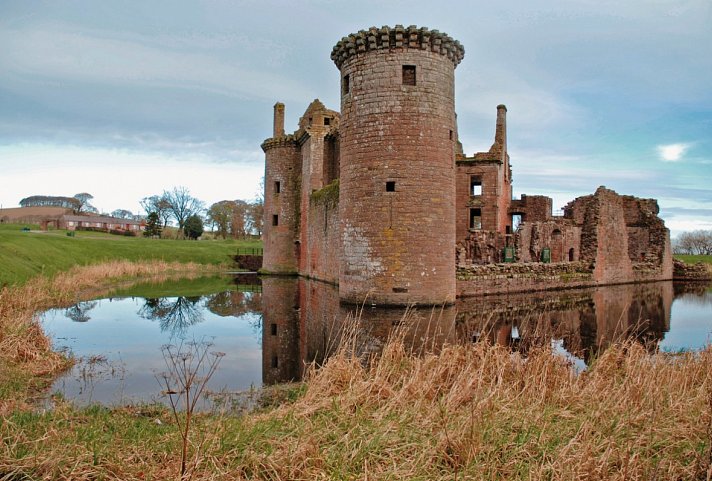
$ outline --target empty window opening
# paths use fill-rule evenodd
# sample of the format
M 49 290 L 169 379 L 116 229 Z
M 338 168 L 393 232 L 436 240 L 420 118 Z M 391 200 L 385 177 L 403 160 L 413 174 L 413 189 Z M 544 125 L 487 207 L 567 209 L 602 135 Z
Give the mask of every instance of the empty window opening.
M 272 356 L 271 361 L 271 367 L 275 369 L 279 367 L 279 361 L 278 356 Z
M 324 124 L 325 126 L 329 126 L 330 124 L 331 119 L 327 117 L 325 117 L 324 120 Z
M 345 75 L 343 78 L 343 94 L 345 95 L 350 93 L 350 75 Z
M 408 288 L 402 287 L 393 287 L 392 290 L 395 293 L 408 293 Z
M 449 130 L 449 140 L 453 140 L 453 130 Z
M 278 226 L 279 224 L 279 216 L 276 214 L 275 213 L 272 217 L 272 225 L 274 226 Z
M 573 262 L 575 259 L 575 253 L 574 248 L 570 248 L 568 254 L 569 262 Z
M 477 208 L 476 209 L 472 208 L 474 209 L 470 209 L 470 221 L 469 223 L 470 229 L 478 230 L 482 230 L 482 218 L 481 209 Z
M 270 326 L 270 332 L 272 336 L 276 336 L 277 334 L 277 324 L 273 323 Z
M 482 195 L 482 182 L 481 177 L 477 176 L 472 176 L 470 182 L 470 192 L 472 196 L 478 196 Z
M 403 85 L 407 85 L 416 86 L 416 66 L 412 65 L 403 65 L 402 70 L 402 75 Z
M 281 186 L 280 181 L 275 181 L 274 184 L 274 193 L 275 193 L 279 194 L 281 191 Z
M 521 214 L 513 214 L 512 217 L 512 230 L 516 232 L 517 231 L 518 231 L 520 226 L 523 221 L 523 215 Z
M 394 181 L 387 181 L 386 184 L 386 192 L 395 192 L 396 182 Z

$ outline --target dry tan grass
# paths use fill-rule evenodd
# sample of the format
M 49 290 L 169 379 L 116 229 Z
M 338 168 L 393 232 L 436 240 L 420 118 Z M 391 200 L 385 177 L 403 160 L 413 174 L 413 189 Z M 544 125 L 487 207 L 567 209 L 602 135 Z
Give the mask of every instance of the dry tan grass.
M 708 479 L 712 476 L 711 442 L 712 386 L 712 350 L 674 356 L 650 353 L 635 343 L 621 345 L 606 351 L 589 371 L 576 376 L 566 362 L 548 349 L 535 350 L 525 359 L 501 347 L 485 345 L 449 347 L 436 354 L 417 357 L 408 352 L 400 340 L 389 342 L 381 359 L 366 366 L 358 359 L 342 354 L 330 359 L 324 368 L 311 374 L 306 393 L 297 403 L 267 415 L 281 417 L 296 433 L 270 445 L 274 450 L 268 455 L 255 451 L 245 453 L 246 473 L 260 473 L 267 479 L 563 479 Z

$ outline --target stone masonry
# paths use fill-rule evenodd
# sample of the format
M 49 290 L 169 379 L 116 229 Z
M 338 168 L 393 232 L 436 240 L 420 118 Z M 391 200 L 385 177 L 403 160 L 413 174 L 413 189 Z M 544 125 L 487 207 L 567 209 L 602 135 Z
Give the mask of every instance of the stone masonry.
M 488 151 L 466 156 L 459 141 L 454 102 L 454 70 L 464 57 L 464 48 L 447 34 L 425 28 L 396 26 L 367 29 L 341 39 L 330 55 L 340 72 L 341 112 L 329 110 L 317 99 L 309 105 L 293 134 L 284 133 L 284 104 L 275 104 L 273 135 L 262 144 L 266 157 L 265 186 L 264 273 L 297 274 L 338 284 L 341 302 L 392 305 L 453 303 L 456 296 L 557 288 L 561 286 L 624 283 L 673 278 L 668 231 L 659 217 L 656 200 L 622 196 L 601 186 L 595 194 L 576 199 L 565 207 L 563 216 L 553 216 L 551 198 L 537 195 L 512 199 L 512 172 L 507 146 L 506 106 L 497 106 L 494 142 Z M 479 265 L 493 266 L 485 272 L 473 268 Z M 504 261 L 520 267 L 505 267 Z M 570 263 L 572 268 L 554 266 Z M 542 262 L 553 267 L 538 267 Z

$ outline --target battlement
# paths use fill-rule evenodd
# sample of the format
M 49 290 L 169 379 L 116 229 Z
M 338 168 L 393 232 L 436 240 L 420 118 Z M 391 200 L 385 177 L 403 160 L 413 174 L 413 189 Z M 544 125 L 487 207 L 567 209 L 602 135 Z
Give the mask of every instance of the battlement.
M 267 139 L 261 144 L 261 149 L 265 152 L 273 148 L 286 146 L 293 145 L 297 145 L 297 140 L 294 134 L 287 134 L 289 135 L 284 135 Z
M 355 55 L 369 51 L 387 49 L 410 49 L 429 50 L 446 56 L 451 59 L 455 67 L 460 63 L 464 56 L 464 48 L 459 41 L 455 40 L 448 35 L 437 30 L 430 30 L 426 27 L 408 26 L 397 25 L 393 27 L 384 26 L 380 28 L 375 27 L 355 33 L 341 39 L 333 48 L 331 58 L 339 69 L 346 60 Z

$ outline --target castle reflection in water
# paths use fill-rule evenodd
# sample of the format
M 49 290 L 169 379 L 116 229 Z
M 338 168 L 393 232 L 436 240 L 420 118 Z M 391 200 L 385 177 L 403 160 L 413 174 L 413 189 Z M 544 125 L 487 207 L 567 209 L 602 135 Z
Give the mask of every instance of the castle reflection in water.
M 301 278 L 263 277 L 261 281 L 263 320 L 262 327 L 263 383 L 272 384 L 300 379 L 309 363 L 321 364 L 335 352 L 344 335 L 355 335 L 360 353 L 377 352 L 396 331 L 411 349 L 436 351 L 445 344 L 479 342 L 486 341 L 508 346 L 524 353 L 536 346 L 556 344 L 584 364 L 612 343 L 627 338 L 635 338 L 653 351 L 670 328 L 671 306 L 675 297 L 690 294 L 705 295 L 706 286 L 675 284 L 668 282 L 613 286 L 602 288 L 496 296 L 460 300 L 453 306 L 413 310 L 370 308 L 367 298 L 362 306 L 340 304 L 337 289 L 328 284 Z

